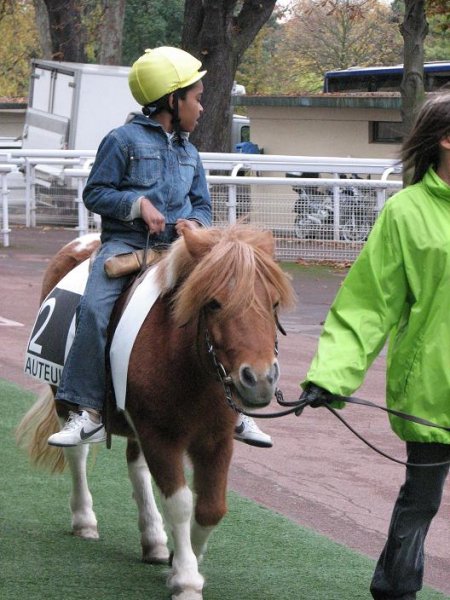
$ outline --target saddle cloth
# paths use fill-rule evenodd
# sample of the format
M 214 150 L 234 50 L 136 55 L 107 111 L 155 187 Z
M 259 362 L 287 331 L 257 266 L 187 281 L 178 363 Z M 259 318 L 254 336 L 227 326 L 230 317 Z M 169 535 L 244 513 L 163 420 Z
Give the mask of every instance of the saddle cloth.
M 76 324 L 76 310 L 85 289 L 89 271 L 89 258 L 67 274 L 48 295 L 40 307 L 26 350 L 24 372 L 34 378 L 54 386 L 58 386 L 65 361 L 73 342 Z M 110 358 L 112 378 L 117 406 L 121 410 L 125 409 L 128 366 L 131 353 L 135 340 L 144 320 L 160 293 L 156 281 L 157 265 L 148 270 L 135 289 L 124 310 L 116 327 L 110 348 Z

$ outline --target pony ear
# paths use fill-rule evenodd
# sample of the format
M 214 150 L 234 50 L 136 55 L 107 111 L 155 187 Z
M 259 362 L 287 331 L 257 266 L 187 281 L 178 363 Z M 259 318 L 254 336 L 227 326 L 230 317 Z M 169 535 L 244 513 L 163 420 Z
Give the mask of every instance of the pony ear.
M 184 238 L 186 247 L 189 253 L 194 259 L 199 260 L 210 251 L 212 245 L 212 241 L 207 233 L 207 230 L 195 229 L 191 229 L 185 226 L 182 230 L 182 234 Z
M 275 252 L 275 243 L 273 235 L 271 231 L 264 231 L 261 235 L 260 241 L 258 241 L 258 247 L 267 254 L 271 257 L 273 257 Z

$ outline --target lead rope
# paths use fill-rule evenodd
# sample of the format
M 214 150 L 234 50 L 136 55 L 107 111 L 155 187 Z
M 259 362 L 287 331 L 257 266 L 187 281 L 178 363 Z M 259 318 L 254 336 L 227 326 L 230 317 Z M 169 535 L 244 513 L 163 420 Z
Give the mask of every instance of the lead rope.
M 295 401 L 286 401 L 281 390 L 277 387 L 274 393 L 277 402 L 280 406 L 289 407 L 285 410 L 269 413 L 261 413 L 249 412 L 237 406 L 233 399 L 232 388 L 234 387 L 232 379 L 227 373 L 222 363 L 218 360 L 207 329 L 206 328 L 205 338 L 208 353 L 216 370 L 217 376 L 223 385 L 225 398 L 231 409 L 248 417 L 266 419 L 282 417 L 290 414 L 301 415 L 308 402 L 300 398 Z M 327 404 L 323 404 L 329 411 L 362 442 L 375 452 L 393 462 L 409 467 L 423 467 L 428 468 L 449 465 L 450 461 L 434 463 L 411 463 L 407 461 L 402 461 L 384 452 L 367 440 L 359 433 L 339 414 L 337 410 Z M 450 431 L 449 427 L 442 426 L 419 417 L 377 405 L 369 401 L 354 397 L 345 397 L 337 396 L 336 400 L 362 405 L 378 409 L 403 419 L 426 426 L 440 429 L 446 431 Z M 275 345 L 275 353 L 278 354 L 278 345 L 276 340 Z
M 437 463 L 411 463 L 407 461 L 402 461 L 391 456 L 387 454 L 372 444 L 367 440 L 360 434 L 333 408 L 328 405 L 324 405 L 328 410 L 333 413 L 335 417 L 339 419 L 352 433 L 366 445 L 377 453 L 386 458 L 392 461 L 405 466 L 410 467 L 428 467 L 426 468 L 435 467 L 449 465 L 450 461 L 446 461 Z M 437 424 L 432 424 L 428 426 L 438 427 L 440 428 Z M 384 407 L 378 406 L 378 408 L 383 409 Z
M 139 274 L 138 272 L 137 278 L 141 277 L 144 272 L 146 271 L 147 267 L 147 258 L 150 240 L 150 232 L 151 231 L 147 230 L 146 242 L 145 244 L 142 263 L 140 267 Z

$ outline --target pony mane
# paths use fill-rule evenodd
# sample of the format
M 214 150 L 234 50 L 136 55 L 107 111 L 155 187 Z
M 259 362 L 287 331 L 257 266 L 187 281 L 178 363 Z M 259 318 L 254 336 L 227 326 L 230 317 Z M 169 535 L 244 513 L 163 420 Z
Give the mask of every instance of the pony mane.
M 203 249 L 202 256 L 195 258 L 189 249 L 189 242 L 183 237 L 176 241 L 160 264 L 159 281 L 163 295 L 176 290 L 173 299 L 175 321 L 180 325 L 189 321 L 210 301 L 220 299 L 223 317 L 243 312 L 252 306 L 261 312 L 268 312 L 259 296 L 262 288 L 267 296 L 270 289 L 274 290 L 281 308 L 288 308 L 294 304 L 295 297 L 288 275 L 282 271 L 268 250 L 273 244 L 271 232 L 259 231 L 244 225 L 235 225 L 223 229 L 213 228 L 195 231 L 195 238 L 200 241 Z

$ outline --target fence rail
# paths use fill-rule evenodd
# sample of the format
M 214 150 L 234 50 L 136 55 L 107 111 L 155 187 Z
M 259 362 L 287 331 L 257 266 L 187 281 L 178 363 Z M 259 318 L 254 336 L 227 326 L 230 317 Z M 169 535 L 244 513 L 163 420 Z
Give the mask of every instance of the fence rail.
M 392 160 L 321 157 L 293 157 L 289 156 L 201 153 L 213 203 L 213 224 L 221 226 L 240 220 L 258 228 L 270 229 L 275 237 L 277 258 L 284 260 L 308 259 L 338 261 L 355 259 L 387 197 L 401 187 L 400 167 Z M 10 223 L 22 223 L 29 227 L 45 224 L 73 227 L 77 235 L 100 227 L 99 217 L 88 212 L 82 201 L 82 193 L 95 156 L 93 151 L 13 150 L 0 154 L 3 246 L 9 245 Z

